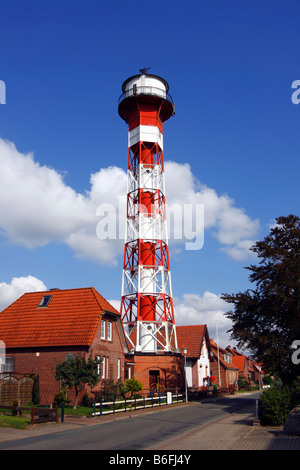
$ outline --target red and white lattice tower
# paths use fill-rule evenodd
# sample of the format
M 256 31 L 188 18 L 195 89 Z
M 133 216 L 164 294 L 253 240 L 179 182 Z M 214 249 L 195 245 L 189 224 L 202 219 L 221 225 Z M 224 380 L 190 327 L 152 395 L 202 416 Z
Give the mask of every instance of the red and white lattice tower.
M 168 92 L 168 83 L 161 77 L 147 73 L 147 69 L 141 69 L 141 74 L 128 78 L 122 85 L 123 93 L 119 100 L 118 112 L 128 125 L 128 157 L 127 218 L 124 253 L 121 307 L 121 316 L 131 351 L 138 353 L 167 353 L 178 352 L 172 296 L 166 219 L 163 144 L 163 123 L 174 114 L 174 104 Z

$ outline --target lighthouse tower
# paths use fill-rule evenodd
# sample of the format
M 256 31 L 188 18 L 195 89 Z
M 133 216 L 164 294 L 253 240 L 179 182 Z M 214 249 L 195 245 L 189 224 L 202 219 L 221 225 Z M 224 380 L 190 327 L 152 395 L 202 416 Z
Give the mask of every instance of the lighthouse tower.
M 122 85 L 122 94 L 119 99 L 118 113 L 128 126 L 127 216 L 122 283 L 121 316 L 131 352 L 138 354 L 156 355 L 165 353 L 170 354 L 178 352 L 172 295 L 166 217 L 163 142 L 163 125 L 174 113 L 174 102 L 168 93 L 169 85 L 163 78 L 148 73 L 146 69 L 141 69 L 140 74 L 128 78 Z

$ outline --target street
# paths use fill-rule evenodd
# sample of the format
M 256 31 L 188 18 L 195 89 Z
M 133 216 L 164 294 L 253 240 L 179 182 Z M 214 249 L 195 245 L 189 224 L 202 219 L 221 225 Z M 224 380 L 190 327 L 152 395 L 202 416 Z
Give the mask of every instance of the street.
M 0 450 L 121 450 L 146 450 L 154 446 L 158 446 L 165 440 L 182 435 L 200 426 L 221 418 L 229 414 L 243 412 L 247 409 L 255 416 L 255 400 L 260 393 L 249 396 L 239 396 L 232 398 L 222 398 L 215 400 L 210 400 L 204 403 L 194 401 L 182 407 L 166 407 L 160 410 L 129 417 L 123 417 L 119 420 L 76 429 L 0 443 Z

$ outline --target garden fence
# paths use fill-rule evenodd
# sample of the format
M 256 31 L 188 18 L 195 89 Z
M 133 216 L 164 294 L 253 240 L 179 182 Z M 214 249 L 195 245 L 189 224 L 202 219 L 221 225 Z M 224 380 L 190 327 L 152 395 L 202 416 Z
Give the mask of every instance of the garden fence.
M 141 409 L 157 407 L 158 406 L 169 405 L 183 401 L 183 394 L 167 392 L 165 395 L 151 396 L 139 398 L 133 398 L 121 400 L 103 401 L 101 398 L 99 402 L 93 402 L 93 411 L 92 416 L 102 416 L 106 414 L 121 412 L 131 411 Z

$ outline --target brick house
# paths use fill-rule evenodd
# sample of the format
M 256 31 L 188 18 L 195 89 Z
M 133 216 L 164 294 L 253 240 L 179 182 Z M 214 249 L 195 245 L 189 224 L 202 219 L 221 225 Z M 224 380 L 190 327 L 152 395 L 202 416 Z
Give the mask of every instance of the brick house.
M 206 325 L 189 325 L 185 326 L 177 326 L 176 329 L 178 346 L 183 356 L 183 349 L 187 348 L 186 363 L 186 372 L 187 384 L 190 389 L 198 390 L 206 385 L 205 377 L 211 375 L 210 366 L 210 354 L 211 350 L 208 330 Z
M 216 378 L 215 384 L 220 388 L 227 388 L 236 385 L 239 377 L 239 370 L 237 366 L 233 361 L 233 354 L 229 351 L 218 346 L 213 339 L 210 340 L 211 346 L 212 354 L 211 372 Z
M 94 287 L 62 290 L 57 289 L 41 292 L 26 293 L 0 313 L 0 340 L 4 342 L 6 348 L 5 373 L 39 374 L 41 403 L 52 403 L 55 396 L 60 390 L 60 384 L 54 379 L 56 364 L 64 362 L 67 358 L 73 355 L 79 355 L 88 358 L 91 353 L 93 359 L 97 357 L 100 361 L 99 373 L 100 381 L 95 390 L 100 388 L 101 379 L 111 378 L 124 380 L 125 372 L 125 364 L 124 355 L 127 351 L 127 344 L 119 312 L 102 297 Z M 72 390 L 67 397 L 73 399 Z
M 244 355 L 231 346 L 227 346 L 226 350 L 232 354 L 232 360 L 233 362 L 239 370 L 239 378 L 246 380 L 249 385 L 257 384 L 261 385 L 262 378 L 264 374 L 263 375 L 263 370 L 262 365 L 252 359 L 251 357 Z

